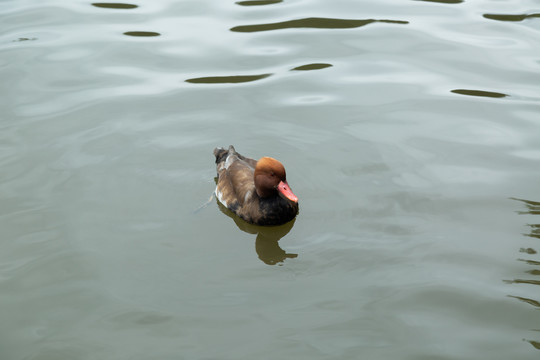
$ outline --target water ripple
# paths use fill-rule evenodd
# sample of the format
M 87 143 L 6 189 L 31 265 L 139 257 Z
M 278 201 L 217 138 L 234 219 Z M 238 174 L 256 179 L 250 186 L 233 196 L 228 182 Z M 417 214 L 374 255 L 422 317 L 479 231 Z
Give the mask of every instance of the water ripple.
M 540 202 L 516 198 L 511 198 L 511 200 L 519 201 L 525 205 L 527 209 L 526 211 L 518 211 L 517 213 L 521 215 L 540 215 Z M 532 279 L 524 279 L 517 278 L 510 280 L 504 280 L 505 283 L 510 284 L 540 285 L 540 280 Z M 540 302 L 537 300 L 513 295 L 509 295 L 509 297 L 514 298 L 520 301 L 527 303 L 536 307 L 540 307 Z M 532 229 L 530 234 L 522 234 L 528 237 L 537 238 L 540 227 L 540 224 L 527 224 Z M 528 247 L 521 247 L 520 252 L 533 256 L 538 254 L 535 249 Z M 534 276 L 540 276 L 540 269 L 525 270 L 524 273 Z M 540 265 L 539 261 L 521 259 L 519 260 L 525 262 L 531 266 L 536 266 Z
M 133 9 L 138 7 L 138 5 L 123 3 L 92 3 L 93 6 L 101 8 L 121 9 Z
M 483 17 L 488 19 L 500 21 L 515 22 L 520 22 L 526 19 L 531 18 L 540 18 L 540 13 L 535 13 L 531 14 L 513 14 L 515 15 L 509 14 L 484 14 Z
M 239 1 L 235 3 L 242 6 L 253 6 L 268 5 L 275 4 L 283 2 L 283 0 L 254 0 L 250 1 Z
M 144 326 L 151 326 L 169 322 L 173 318 L 169 315 L 163 314 L 154 311 L 140 310 L 128 310 L 116 314 L 112 314 L 104 318 L 107 321 L 121 327 L 130 327 L 143 325 Z
M 124 35 L 136 37 L 153 37 L 160 36 L 161 34 L 157 32 L 141 31 L 127 31 L 129 32 L 124 32 Z
M 34 41 L 38 39 L 34 37 L 35 38 L 28 38 L 22 37 L 20 38 L 19 38 L 15 40 L 13 40 L 13 42 L 17 42 L 30 41 Z
M 525 235 L 527 236 L 540 239 L 540 224 L 529 224 L 527 225 L 531 228 L 530 233 Z
M 230 83 L 241 83 L 250 82 L 266 78 L 273 74 L 261 74 L 259 75 L 246 75 L 224 76 L 203 77 L 197 78 L 193 78 L 185 80 L 186 82 L 193 83 L 217 84 Z
M 540 202 L 533 201 L 529 200 L 514 198 L 510 198 L 513 200 L 520 201 L 525 204 L 528 210 L 526 211 L 519 211 L 518 214 L 525 215 L 523 214 L 540 215 Z
M 513 298 L 514 298 L 521 301 L 536 307 L 540 308 L 540 302 L 533 299 L 526 298 L 517 296 L 508 295 L 508 297 Z
M 374 19 L 344 19 L 324 18 L 313 17 L 309 18 L 306 18 L 273 23 L 237 26 L 230 29 L 231 31 L 238 32 L 256 32 L 296 28 L 305 28 L 328 29 L 343 29 L 356 28 L 377 22 L 397 24 L 408 24 L 408 21 L 392 20 L 388 20 L 384 19 L 380 20 Z
M 314 63 L 312 64 L 308 64 L 296 67 L 290 70 L 304 71 L 309 70 L 317 70 L 326 68 L 334 66 L 332 64 L 322 63 Z
M 508 97 L 509 95 L 502 93 L 487 91 L 480 90 L 462 89 L 454 89 L 456 90 L 451 90 L 452 93 L 463 95 L 481 97 L 501 98 Z
M 447 4 L 458 4 L 463 2 L 463 0 L 417 0 L 415 1 L 431 2 Z
M 510 284 L 523 284 L 536 285 L 540 285 L 540 280 L 521 279 L 515 279 L 513 280 L 506 280 L 503 282 Z

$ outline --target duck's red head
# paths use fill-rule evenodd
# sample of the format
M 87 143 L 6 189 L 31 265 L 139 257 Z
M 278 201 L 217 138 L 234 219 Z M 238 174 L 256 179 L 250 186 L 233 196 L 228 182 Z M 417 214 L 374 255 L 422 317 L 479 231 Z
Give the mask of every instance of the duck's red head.
M 277 194 L 293 202 L 298 202 L 298 198 L 291 190 L 286 180 L 286 174 L 285 169 L 281 162 L 275 159 L 268 157 L 262 157 L 257 163 L 254 174 L 254 181 L 257 194 L 262 198 L 274 196 Z

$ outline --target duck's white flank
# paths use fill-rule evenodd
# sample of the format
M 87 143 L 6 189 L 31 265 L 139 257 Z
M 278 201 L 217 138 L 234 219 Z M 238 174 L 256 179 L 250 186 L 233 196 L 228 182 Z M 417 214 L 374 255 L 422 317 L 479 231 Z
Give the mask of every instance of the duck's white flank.
M 227 207 L 227 205 L 226 201 L 223 200 L 223 196 L 222 192 L 219 192 L 216 186 L 215 193 L 217 198 L 220 202 L 221 203 L 226 207 Z

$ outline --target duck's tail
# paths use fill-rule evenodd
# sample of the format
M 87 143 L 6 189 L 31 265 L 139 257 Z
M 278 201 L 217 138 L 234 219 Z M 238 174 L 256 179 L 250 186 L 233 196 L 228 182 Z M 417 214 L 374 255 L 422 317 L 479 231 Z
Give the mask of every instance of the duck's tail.
M 235 149 L 231 144 L 227 150 L 223 148 L 215 148 L 213 152 L 216 158 L 216 164 L 219 164 L 220 162 L 225 161 L 228 155 L 231 154 L 237 154 Z

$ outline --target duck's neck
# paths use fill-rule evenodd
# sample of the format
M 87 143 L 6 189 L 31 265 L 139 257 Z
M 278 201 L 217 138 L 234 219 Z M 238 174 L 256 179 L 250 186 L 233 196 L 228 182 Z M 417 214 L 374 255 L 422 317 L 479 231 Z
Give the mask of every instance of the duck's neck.
M 275 189 L 261 188 L 256 188 L 256 192 L 258 196 L 262 199 L 272 198 L 273 197 L 278 196 L 278 194 L 276 190 Z

